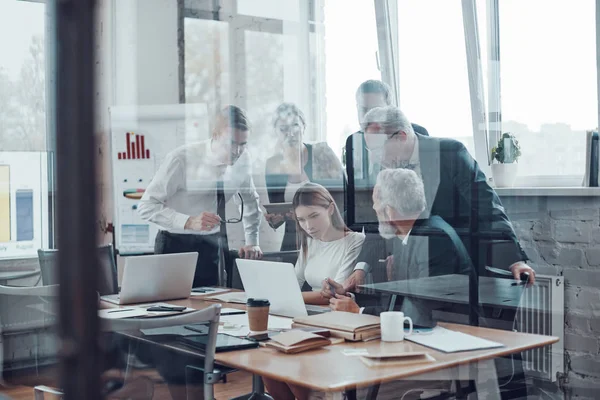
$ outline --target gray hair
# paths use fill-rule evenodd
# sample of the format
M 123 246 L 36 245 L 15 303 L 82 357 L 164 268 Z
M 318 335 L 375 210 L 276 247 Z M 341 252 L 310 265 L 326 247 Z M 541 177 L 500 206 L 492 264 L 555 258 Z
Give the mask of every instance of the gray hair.
M 426 208 L 426 201 L 423 182 L 419 176 L 412 170 L 401 168 L 396 169 L 384 169 L 378 174 L 376 185 L 378 189 L 374 194 L 382 207 L 387 205 L 393 208 L 402 216 L 420 215 Z
M 386 134 L 390 134 L 398 131 L 402 131 L 409 135 L 415 135 L 412 125 L 406 116 L 398 107 L 392 106 L 387 106 L 383 107 L 377 107 L 372 109 L 365 115 L 363 124 L 366 130 L 369 124 L 374 123 L 380 124 L 384 129 Z

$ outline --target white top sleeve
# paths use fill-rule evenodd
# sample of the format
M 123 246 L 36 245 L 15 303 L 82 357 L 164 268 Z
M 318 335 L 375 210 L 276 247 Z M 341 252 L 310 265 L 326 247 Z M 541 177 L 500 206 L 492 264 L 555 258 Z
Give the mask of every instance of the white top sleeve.
M 305 274 L 306 264 L 306 263 L 304 259 L 303 250 L 301 249 L 300 248 L 298 258 L 296 262 L 295 269 L 296 275 L 300 289 L 302 289 L 303 286 L 306 280 Z
M 189 216 L 178 212 L 173 209 L 166 206 L 166 201 L 174 195 L 179 190 L 185 188 L 185 182 L 184 167 L 182 161 L 177 157 L 173 155 L 169 155 L 159 168 L 154 177 L 148 186 L 138 205 L 137 209 L 139 214 L 143 219 L 154 223 L 165 229 L 179 229 L 183 230 Z
M 362 234 L 356 233 L 351 233 L 352 237 L 349 242 L 349 245 L 345 252 L 334 279 L 337 282 L 343 284 L 346 279 L 351 275 L 353 271 L 358 257 L 361 251 L 363 243 L 366 237 Z
M 259 205 L 259 196 L 256 190 L 254 182 L 251 174 L 248 174 L 247 182 L 239 188 L 239 193 L 241 194 L 244 204 L 244 214 L 242 220 L 244 226 L 245 236 L 245 241 L 246 245 L 259 245 L 259 229 L 262 218 L 262 212 Z

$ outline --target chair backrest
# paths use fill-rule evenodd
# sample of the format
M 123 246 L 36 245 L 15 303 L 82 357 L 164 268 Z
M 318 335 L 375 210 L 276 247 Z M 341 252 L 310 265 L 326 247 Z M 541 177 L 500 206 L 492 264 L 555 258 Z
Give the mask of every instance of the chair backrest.
M 13 287 L 0 285 L 0 383 L 3 379 L 5 371 L 36 369 L 44 365 L 54 364 L 57 358 L 58 348 L 57 332 L 58 318 L 58 286 Z
M 46 286 L 58 284 L 58 274 L 57 270 L 58 258 L 58 250 L 52 249 L 38 249 L 38 257 L 42 279 L 42 284 Z
M 198 323 L 209 323 L 209 328 L 208 339 L 206 349 L 204 353 L 204 374 L 211 374 L 215 372 L 214 363 L 217 338 L 221 306 L 220 304 L 215 304 L 205 309 L 188 313 L 162 317 L 152 318 L 120 319 L 110 319 L 100 318 L 101 331 L 107 332 L 130 331 Z M 212 384 L 204 384 L 204 400 L 214 399 L 214 389 Z
M 114 250 L 111 244 L 98 246 L 98 258 L 100 269 L 98 288 L 99 295 L 108 295 L 118 293 L 117 273 L 117 268 L 115 260 Z M 46 286 L 58 284 L 58 250 L 54 249 L 38 249 L 38 256 L 42 278 L 42 284 Z

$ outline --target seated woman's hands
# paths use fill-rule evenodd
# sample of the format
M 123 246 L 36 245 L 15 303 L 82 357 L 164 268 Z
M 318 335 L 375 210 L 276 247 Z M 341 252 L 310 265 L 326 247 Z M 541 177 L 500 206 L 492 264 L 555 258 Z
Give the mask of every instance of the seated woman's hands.
M 344 296 L 346 293 L 346 291 L 342 285 L 330 278 L 323 279 L 321 291 L 321 296 L 326 299 L 330 299 L 334 297 L 334 293 Z
M 355 313 L 360 313 L 360 308 L 353 298 L 348 296 L 336 294 L 336 297 L 330 299 L 330 308 L 335 311 L 341 311 Z

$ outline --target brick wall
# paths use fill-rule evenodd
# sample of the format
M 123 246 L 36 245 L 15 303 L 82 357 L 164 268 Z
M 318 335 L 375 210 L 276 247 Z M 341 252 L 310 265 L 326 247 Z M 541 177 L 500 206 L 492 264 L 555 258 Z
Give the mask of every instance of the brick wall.
M 566 398 L 597 398 L 600 391 L 600 342 L 598 338 L 600 334 L 600 198 L 590 197 L 501 197 L 523 247 L 531 260 L 531 264 L 539 274 L 554 275 L 563 275 L 565 279 L 565 376 L 563 387 Z

